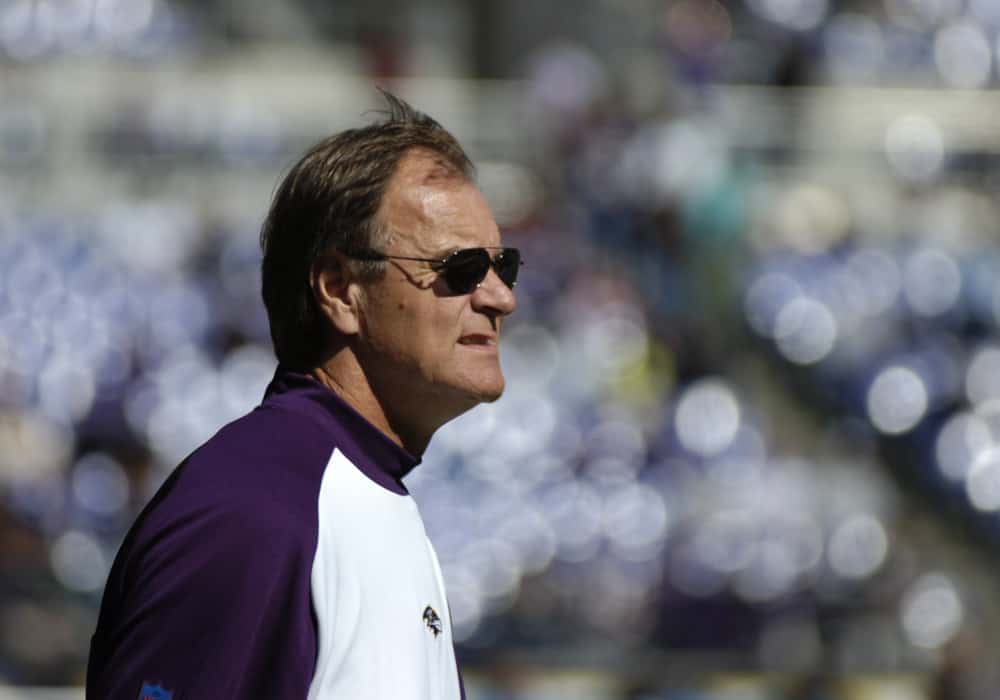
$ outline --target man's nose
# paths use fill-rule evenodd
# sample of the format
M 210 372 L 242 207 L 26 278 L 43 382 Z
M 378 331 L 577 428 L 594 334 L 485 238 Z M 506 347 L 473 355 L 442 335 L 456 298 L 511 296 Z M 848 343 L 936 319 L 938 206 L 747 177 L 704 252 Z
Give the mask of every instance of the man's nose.
M 491 267 L 485 278 L 473 292 L 471 298 L 472 305 L 476 310 L 487 311 L 492 310 L 493 315 L 505 316 L 511 314 L 516 308 L 516 297 L 514 291 L 503 282 Z

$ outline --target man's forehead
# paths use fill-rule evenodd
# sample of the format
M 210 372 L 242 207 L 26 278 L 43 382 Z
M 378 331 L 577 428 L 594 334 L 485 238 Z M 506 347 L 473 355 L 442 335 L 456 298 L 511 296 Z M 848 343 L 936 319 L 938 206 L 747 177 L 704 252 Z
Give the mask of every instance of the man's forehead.
M 445 193 L 467 187 L 476 188 L 464 173 L 442 155 L 430 149 L 418 147 L 407 152 L 401 160 L 389 182 L 384 199 L 384 204 L 393 199 L 395 204 L 423 205 L 433 199 L 440 199 Z
M 410 150 L 401 161 L 387 188 L 379 215 L 381 220 L 392 232 L 393 238 L 408 238 L 422 254 L 440 253 L 453 248 L 471 244 L 494 244 L 498 236 L 492 214 L 486 201 L 472 182 L 443 156 L 430 149 L 416 148 Z
M 397 183 L 387 191 L 383 200 L 382 214 L 388 220 L 404 218 L 411 221 L 424 223 L 428 222 L 441 207 L 447 203 L 448 194 L 455 189 L 443 183 L 421 179 L 408 179 Z

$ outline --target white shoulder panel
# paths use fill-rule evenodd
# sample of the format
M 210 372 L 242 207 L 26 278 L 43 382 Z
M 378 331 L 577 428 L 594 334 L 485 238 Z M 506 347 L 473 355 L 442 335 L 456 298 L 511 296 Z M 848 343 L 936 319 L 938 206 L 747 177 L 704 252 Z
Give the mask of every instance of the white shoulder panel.
M 414 499 L 388 491 L 368 478 L 339 451 L 334 451 L 327 465 L 320 488 L 318 541 L 311 577 L 313 601 L 318 625 L 318 659 L 308 698 L 314 700 L 459 700 L 460 696 L 449 614 L 437 559 L 425 533 Z

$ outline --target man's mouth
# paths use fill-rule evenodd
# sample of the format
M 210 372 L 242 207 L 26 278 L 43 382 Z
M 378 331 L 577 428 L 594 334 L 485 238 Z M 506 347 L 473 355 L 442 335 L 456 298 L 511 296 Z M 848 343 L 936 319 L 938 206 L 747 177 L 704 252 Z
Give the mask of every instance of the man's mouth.
M 496 341 L 494 337 L 486 334 L 471 334 L 460 337 L 458 342 L 462 345 L 492 347 L 496 345 Z

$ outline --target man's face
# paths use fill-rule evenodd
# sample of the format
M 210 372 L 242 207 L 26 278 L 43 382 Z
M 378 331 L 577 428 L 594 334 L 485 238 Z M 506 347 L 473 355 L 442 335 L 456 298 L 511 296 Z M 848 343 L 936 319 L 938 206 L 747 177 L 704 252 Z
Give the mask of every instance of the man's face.
M 386 410 L 405 420 L 422 422 L 430 430 L 481 402 L 496 400 L 504 389 L 504 379 L 499 365 L 498 344 L 502 318 L 515 310 L 515 294 L 491 270 L 478 288 L 466 294 L 453 294 L 441 276 L 425 261 L 389 260 L 386 274 L 373 283 L 363 285 L 358 350 L 370 384 Z M 500 245 L 500 233 L 484 198 L 474 185 L 455 175 L 442 173 L 439 156 L 429 150 L 415 149 L 405 155 L 389 183 L 378 216 L 391 233 L 390 243 L 381 252 L 389 255 L 441 259 L 457 249 Z

